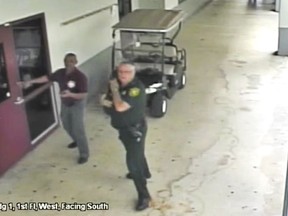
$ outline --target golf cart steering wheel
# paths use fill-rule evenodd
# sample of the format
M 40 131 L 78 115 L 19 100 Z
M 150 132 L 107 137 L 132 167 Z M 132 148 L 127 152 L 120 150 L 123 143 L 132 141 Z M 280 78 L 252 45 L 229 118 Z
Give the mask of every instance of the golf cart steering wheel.
M 160 51 L 153 51 L 149 52 L 149 58 L 150 58 L 155 61 L 157 62 L 161 61 L 162 57 L 161 59 L 162 55 L 162 52 Z

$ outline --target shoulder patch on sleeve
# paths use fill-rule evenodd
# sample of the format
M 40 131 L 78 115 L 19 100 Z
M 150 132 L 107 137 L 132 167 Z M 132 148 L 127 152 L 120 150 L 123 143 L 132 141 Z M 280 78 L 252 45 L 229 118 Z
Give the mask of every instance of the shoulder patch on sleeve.
M 140 89 L 136 87 L 132 88 L 129 90 L 129 96 L 131 97 L 135 97 L 139 96 L 140 92 Z

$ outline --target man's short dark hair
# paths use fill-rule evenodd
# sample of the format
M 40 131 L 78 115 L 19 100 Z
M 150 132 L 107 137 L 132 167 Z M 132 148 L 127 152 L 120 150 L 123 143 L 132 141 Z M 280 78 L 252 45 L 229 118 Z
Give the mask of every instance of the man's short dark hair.
M 77 58 L 76 54 L 74 53 L 67 53 L 64 58 L 65 59 L 68 57 L 73 57 Z

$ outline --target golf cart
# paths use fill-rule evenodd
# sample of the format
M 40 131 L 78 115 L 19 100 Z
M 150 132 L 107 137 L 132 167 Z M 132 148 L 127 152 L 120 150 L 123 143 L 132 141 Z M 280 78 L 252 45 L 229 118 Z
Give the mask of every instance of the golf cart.
M 183 15 L 182 11 L 176 10 L 144 9 L 138 9 L 128 14 L 118 23 L 113 26 L 113 33 L 112 66 L 112 70 L 115 71 L 116 67 L 120 62 L 125 61 L 133 62 L 136 67 L 136 75 L 145 85 L 147 97 L 147 105 L 150 111 L 151 116 L 156 117 L 163 117 L 167 111 L 167 98 L 171 99 L 177 90 L 183 88 L 186 83 L 186 53 L 185 49 L 180 49 L 174 44 L 174 40 L 180 31 L 183 19 Z

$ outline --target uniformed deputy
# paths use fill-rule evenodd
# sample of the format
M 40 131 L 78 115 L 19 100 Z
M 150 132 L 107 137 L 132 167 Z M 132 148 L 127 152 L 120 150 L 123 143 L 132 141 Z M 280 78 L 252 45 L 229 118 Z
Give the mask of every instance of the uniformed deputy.
M 58 70 L 50 75 L 45 75 L 38 78 L 18 83 L 23 85 L 23 87 L 38 83 L 54 82 L 58 82 L 60 90 L 61 104 L 61 117 L 64 129 L 67 131 L 68 135 L 72 138 L 73 142 L 67 146 L 69 148 L 73 148 L 78 147 L 80 155 L 78 162 L 80 164 L 87 162 L 89 155 L 89 150 L 83 121 L 84 115 L 85 103 L 85 99 L 87 95 L 87 79 L 84 73 L 83 73 L 76 67 L 77 61 L 77 56 L 73 53 L 67 53 L 64 58 L 64 63 L 65 67 Z
M 119 138 L 122 142 L 126 150 L 126 161 L 129 172 L 127 175 L 128 178 L 132 178 L 136 187 L 138 194 L 138 202 L 136 206 L 136 210 L 143 210 L 150 206 L 149 205 L 151 198 L 146 185 L 146 178 L 150 178 L 151 176 L 144 153 L 145 139 L 147 130 L 147 126 L 145 118 L 146 101 L 146 97 L 144 85 L 135 77 L 135 68 L 133 64 L 123 62 L 117 67 L 117 79 L 110 80 L 110 94 L 102 96 L 101 103 L 107 112 L 111 117 L 111 124 L 119 133 Z

